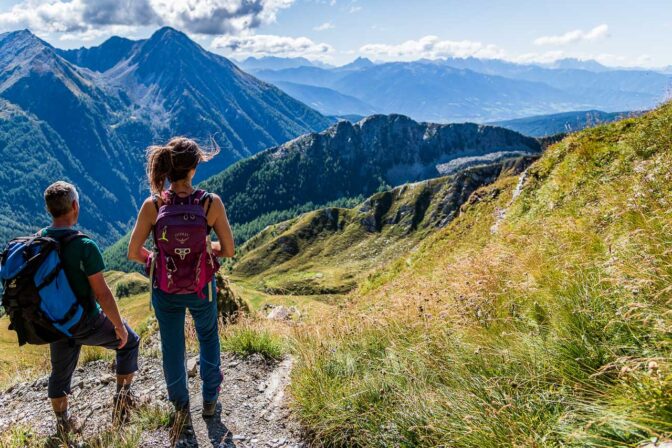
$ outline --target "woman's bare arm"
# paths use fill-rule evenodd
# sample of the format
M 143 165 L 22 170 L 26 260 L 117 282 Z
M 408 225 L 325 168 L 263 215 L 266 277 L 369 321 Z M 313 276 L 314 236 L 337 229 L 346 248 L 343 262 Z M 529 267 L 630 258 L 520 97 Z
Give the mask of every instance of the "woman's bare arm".
M 208 222 L 215 232 L 219 241 L 213 243 L 213 250 L 216 256 L 229 258 L 234 256 L 235 250 L 233 236 L 223 202 L 218 196 L 213 194 L 212 197 L 212 204 L 208 213 Z
M 145 264 L 147 258 L 151 252 L 145 248 L 144 245 L 151 231 L 157 216 L 157 212 L 154 204 L 151 198 L 148 198 L 143 204 L 139 212 L 138 217 L 130 238 L 127 255 L 128 259 L 143 264 Z

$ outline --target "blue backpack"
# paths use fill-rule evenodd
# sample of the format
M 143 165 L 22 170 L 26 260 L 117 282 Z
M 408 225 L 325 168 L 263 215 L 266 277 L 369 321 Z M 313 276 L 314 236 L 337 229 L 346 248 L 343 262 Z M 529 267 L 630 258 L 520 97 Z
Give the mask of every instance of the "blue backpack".
M 46 344 L 72 336 L 71 330 L 78 324 L 84 313 L 84 308 L 72 290 L 64 271 L 61 258 L 61 251 L 69 243 L 76 239 L 87 237 L 80 232 L 74 231 L 58 239 L 37 235 L 16 238 L 10 241 L 0 257 L 0 279 L 3 285 L 2 304 L 10 320 L 9 329 L 16 331 L 19 345 L 30 344 Z

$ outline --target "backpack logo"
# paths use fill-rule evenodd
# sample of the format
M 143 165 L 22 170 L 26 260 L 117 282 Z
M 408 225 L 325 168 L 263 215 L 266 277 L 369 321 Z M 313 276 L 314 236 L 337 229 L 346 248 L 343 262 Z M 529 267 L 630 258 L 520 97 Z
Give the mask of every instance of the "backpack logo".
M 166 235 L 167 235 L 167 227 L 164 226 L 162 230 L 162 233 L 160 239 L 159 237 L 159 241 L 164 241 L 169 242 L 169 241 Z
M 181 260 L 184 260 L 186 256 L 187 255 L 191 252 L 190 248 L 175 248 L 174 252 L 179 256 Z
M 16 280 L 14 279 L 12 279 L 9 284 L 8 287 L 9 288 L 16 288 Z
M 190 233 L 186 232 L 179 232 L 174 235 L 176 240 L 181 244 L 184 244 L 190 237 L 191 236 Z

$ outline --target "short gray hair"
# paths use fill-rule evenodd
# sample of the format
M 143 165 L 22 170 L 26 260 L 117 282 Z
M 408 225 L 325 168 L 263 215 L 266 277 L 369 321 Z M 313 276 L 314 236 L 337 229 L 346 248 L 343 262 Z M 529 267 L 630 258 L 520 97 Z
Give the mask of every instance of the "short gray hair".
M 72 205 L 73 201 L 79 202 L 79 196 L 75 186 L 64 181 L 58 181 L 48 186 L 44 193 L 44 198 L 47 210 L 55 219 L 67 213 L 72 210 Z

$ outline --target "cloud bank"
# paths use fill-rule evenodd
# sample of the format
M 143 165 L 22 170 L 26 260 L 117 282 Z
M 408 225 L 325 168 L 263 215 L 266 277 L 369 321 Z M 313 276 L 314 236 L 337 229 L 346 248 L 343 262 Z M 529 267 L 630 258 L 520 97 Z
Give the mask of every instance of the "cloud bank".
M 236 56 L 266 56 L 268 55 L 290 57 L 303 57 L 322 60 L 328 59 L 330 54 L 334 52 L 334 48 L 326 43 L 317 43 L 306 37 L 293 37 L 270 35 L 243 35 L 239 36 L 227 35 L 214 38 L 211 45 L 214 48 L 224 50 L 229 53 L 235 53 Z
M 14 5 L 9 11 L 0 13 L 0 27 L 6 29 L 28 28 L 39 33 L 62 33 L 83 36 L 102 34 L 107 30 L 130 29 L 145 26 L 160 26 L 169 25 L 191 33 L 210 35 L 239 33 L 257 28 L 261 25 L 275 21 L 278 12 L 292 5 L 295 0 L 92 0 L 24 0 Z
M 393 45 L 389 44 L 369 44 L 365 45 L 360 48 L 360 53 L 381 60 L 412 60 L 424 58 L 429 59 L 434 59 L 448 57 L 474 57 L 487 59 L 502 58 L 505 56 L 504 51 L 494 45 L 487 45 L 480 42 L 466 40 L 460 41 L 442 40 L 436 36 L 426 36 L 416 40 L 409 40 L 400 44 Z

